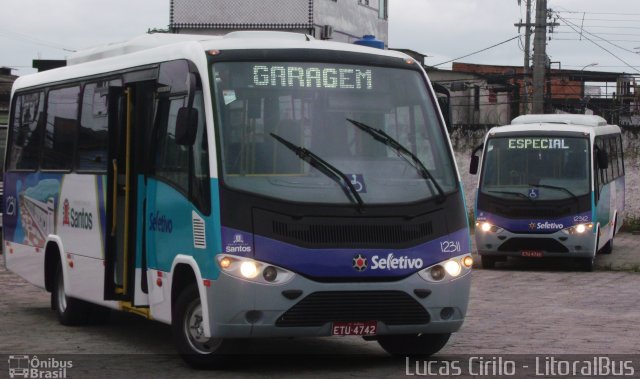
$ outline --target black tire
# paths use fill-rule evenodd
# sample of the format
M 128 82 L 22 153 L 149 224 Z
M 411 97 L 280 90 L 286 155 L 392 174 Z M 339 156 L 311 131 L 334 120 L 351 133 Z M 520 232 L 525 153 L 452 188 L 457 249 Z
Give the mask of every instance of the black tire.
M 495 268 L 495 263 L 497 262 L 497 258 L 492 256 L 482 255 L 481 258 L 481 265 L 483 269 L 491 269 Z
M 216 338 L 211 338 L 207 339 L 199 334 L 203 332 L 199 327 L 199 322 L 202 322 L 201 313 L 201 303 L 198 290 L 195 285 L 190 285 L 181 292 L 177 298 L 172 321 L 172 332 L 175 346 L 178 352 L 185 361 L 193 368 L 202 369 L 223 368 L 229 363 L 233 350 L 232 345 L 233 341 Z
M 59 321 L 62 325 L 71 326 L 84 325 L 88 323 L 91 313 L 91 304 L 74 298 L 67 297 L 64 291 L 64 279 L 61 264 L 58 263 L 54 280 L 53 287 L 51 294 L 51 304 L 52 308 L 56 313 Z
M 411 335 L 384 335 L 378 337 L 378 342 L 383 349 L 388 353 L 395 356 L 415 356 L 428 357 L 440 351 L 447 343 L 451 335 L 449 332 L 445 334 L 433 334 Z
M 592 272 L 594 270 L 595 258 L 596 257 L 591 257 L 587 258 L 579 258 L 580 268 L 581 266 L 582 271 L 588 272 Z
M 111 310 L 109 308 L 95 304 L 91 304 L 89 323 L 95 325 L 99 325 L 108 323 L 110 319 L 111 314 Z
M 607 255 L 612 253 L 613 251 L 613 236 L 603 247 L 599 252 L 601 254 Z

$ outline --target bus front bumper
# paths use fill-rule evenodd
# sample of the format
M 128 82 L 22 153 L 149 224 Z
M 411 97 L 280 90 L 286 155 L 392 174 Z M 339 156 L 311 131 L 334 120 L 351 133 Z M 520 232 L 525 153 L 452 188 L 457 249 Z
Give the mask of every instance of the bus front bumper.
M 559 257 L 582 258 L 594 257 L 595 253 L 596 236 L 593 231 L 589 230 L 581 234 L 567 234 L 562 231 L 546 234 L 520 233 L 515 233 L 505 230 L 495 233 L 490 231 L 486 232 L 480 230 L 476 230 L 475 237 L 477 250 L 480 255 L 501 256 L 515 256 L 536 258 L 547 257 Z
M 319 282 L 297 275 L 289 282 L 281 285 L 268 285 L 242 280 L 222 273 L 207 290 L 211 336 L 221 338 L 279 337 L 308 336 L 332 336 L 333 323 L 346 321 L 377 322 L 377 335 L 426 333 L 431 334 L 456 332 L 462 325 L 467 309 L 470 286 L 471 274 L 468 270 L 461 276 L 451 280 L 447 278 L 441 282 L 433 283 L 425 280 L 416 273 L 402 280 L 391 282 L 347 282 L 333 283 Z M 403 307 L 408 307 L 414 312 L 426 312 L 427 322 L 409 324 L 397 319 L 391 324 L 378 319 L 373 315 L 384 313 L 385 308 L 393 313 L 408 311 Z M 316 319 L 312 324 L 308 326 L 308 318 Z M 338 317 L 345 308 L 350 310 Z M 345 300 L 345 295 L 354 301 Z M 367 299 L 359 302 L 359 298 Z M 356 307 L 352 303 L 361 304 Z

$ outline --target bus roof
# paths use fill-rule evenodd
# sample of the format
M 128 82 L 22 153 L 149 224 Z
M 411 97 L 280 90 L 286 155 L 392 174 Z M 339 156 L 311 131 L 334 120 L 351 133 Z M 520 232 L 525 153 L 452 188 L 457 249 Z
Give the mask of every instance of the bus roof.
M 403 53 L 391 50 L 385 50 L 352 44 L 319 40 L 305 34 L 273 31 L 239 31 L 220 36 L 159 33 L 142 35 L 123 42 L 93 48 L 71 54 L 68 58 L 68 66 L 20 77 L 14 83 L 12 92 L 18 89 L 104 73 L 176 59 L 192 59 L 196 65 L 206 62 L 204 52 L 210 50 L 288 49 L 319 49 L 374 54 L 404 59 L 411 58 Z
M 513 119 L 510 125 L 494 127 L 489 130 L 488 135 L 507 133 L 533 132 L 537 134 L 547 132 L 574 132 L 583 133 L 587 135 L 599 135 L 616 133 L 620 133 L 620 128 L 615 125 L 608 125 L 606 120 L 600 116 L 590 115 L 568 114 L 532 114 L 517 117 Z
M 560 124 L 573 125 L 590 126 L 594 127 L 599 126 L 606 126 L 607 122 L 605 119 L 599 116 L 591 115 L 567 114 L 532 114 L 528 115 L 525 115 L 514 118 L 511 123 L 512 125 L 521 124 L 540 124 L 544 123 L 551 124 Z

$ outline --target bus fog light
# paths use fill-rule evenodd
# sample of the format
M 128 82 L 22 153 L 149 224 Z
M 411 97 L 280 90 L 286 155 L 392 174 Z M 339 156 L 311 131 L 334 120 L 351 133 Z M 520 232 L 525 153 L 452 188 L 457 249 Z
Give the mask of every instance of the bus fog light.
M 276 268 L 272 266 L 267 266 L 263 271 L 263 278 L 268 282 L 273 282 L 277 277 L 278 273 Z
M 247 261 L 243 261 L 240 267 L 240 271 L 242 275 L 246 278 L 251 279 L 255 278 L 258 274 L 258 269 L 255 263 L 253 262 Z
M 470 256 L 465 256 L 462 261 L 462 264 L 467 268 L 471 268 L 473 264 L 473 258 Z
M 225 257 L 219 260 L 219 264 L 221 268 L 226 270 L 227 269 L 231 266 L 232 262 L 231 258 Z
M 450 260 L 445 263 L 444 267 L 448 274 L 454 277 L 457 277 L 461 272 L 461 266 L 458 262 L 453 260 Z
M 482 231 L 487 232 L 490 230 L 492 225 L 486 222 L 484 223 L 482 223 L 481 228 Z
M 436 265 L 430 269 L 430 274 L 433 279 L 437 281 L 441 280 L 443 279 L 445 275 L 445 271 L 443 267 L 439 265 Z

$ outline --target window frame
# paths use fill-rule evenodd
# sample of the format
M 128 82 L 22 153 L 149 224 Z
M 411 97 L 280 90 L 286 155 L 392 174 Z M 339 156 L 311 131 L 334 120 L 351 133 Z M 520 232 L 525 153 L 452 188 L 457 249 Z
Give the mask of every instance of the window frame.
M 75 165 L 77 149 L 78 131 L 79 118 L 81 114 L 81 100 L 84 90 L 84 81 L 80 80 L 78 81 L 74 81 L 60 85 L 52 86 L 46 88 L 45 105 L 44 109 L 45 123 L 49 116 L 49 100 L 50 92 L 69 88 L 78 87 L 78 94 L 76 102 L 76 113 L 75 124 L 73 132 L 74 134 L 72 139 L 73 149 L 70 157 L 71 161 L 70 167 L 62 169 L 56 168 L 47 168 L 43 167 L 43 163 L 45 156 L 45 151 L 46 125 L 42 130 L 40 138 L 41 140 L 41 147 L 38 171 L 49 173 L 70 173 L 75 171 Z

